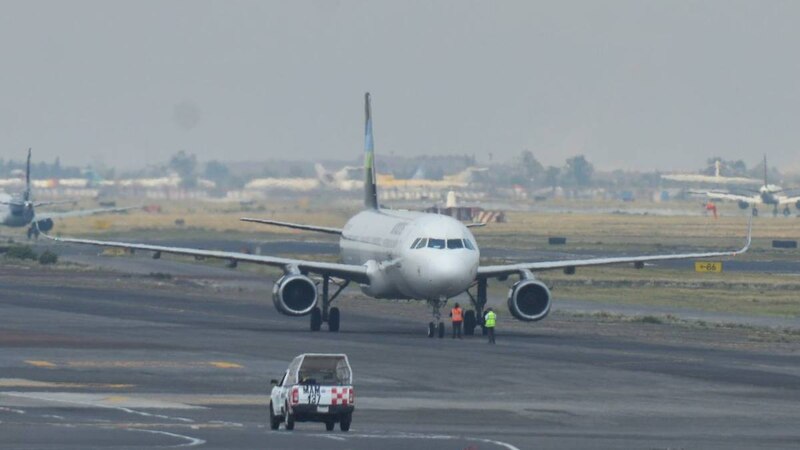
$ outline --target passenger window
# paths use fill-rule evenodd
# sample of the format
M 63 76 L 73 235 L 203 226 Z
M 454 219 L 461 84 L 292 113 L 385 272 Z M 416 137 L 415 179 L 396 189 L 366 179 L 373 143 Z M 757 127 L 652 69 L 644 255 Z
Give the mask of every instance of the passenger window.
M 475 248 L 471 241 L 468 239 L 464 239 L 464 244 L 467 249 L 471 250 L 475 250 Z
M 419 243 L 419 242 L 421 239 L 422 238 L 418 238 L 414 240 L 410 247 L 411 249 L 415 249 Z
M 460 239 L 451 239 L 447 240 L 447 248 L 450 249 L 459 249 L 464 247 L 463 241 Z
M 428 246 L 429 248 L 440 249 L 444 249 L 445 247 L 445 240 L 443 239 L 432 239 L 434 238 L 428 240 Z

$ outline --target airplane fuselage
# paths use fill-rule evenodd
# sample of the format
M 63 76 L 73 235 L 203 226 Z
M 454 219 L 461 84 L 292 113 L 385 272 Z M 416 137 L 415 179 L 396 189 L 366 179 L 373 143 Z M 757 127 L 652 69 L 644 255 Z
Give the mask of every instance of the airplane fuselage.
M 340 244 L 342 262 L 349 264 L 368 265 L 371 275 L 371 284 L 360 286 L 364 293 L 374 298 L 439 300 L 452 297 L 466 291 L 475 280 L 479 261 L 479 250 L 472 234 L 462 223 L 450 217 L 436 214 L 388 210 L 366 210 L 352 217 L 343 228 Z
M 11 227 L 24 227 L 29 225 L 32 221 L 35 215 L 34 210 L 32 205 L 25 206 L 24 204 L 7 204 L 3 205 L 0 205 L 0 224 Z M 0 201 L 8 203 L 12 201 L 11 197 L 7 195 L 0 195 Z

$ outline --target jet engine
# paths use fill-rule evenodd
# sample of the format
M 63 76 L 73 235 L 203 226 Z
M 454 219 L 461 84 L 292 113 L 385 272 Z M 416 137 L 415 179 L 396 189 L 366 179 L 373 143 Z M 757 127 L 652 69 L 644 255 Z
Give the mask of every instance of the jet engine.
M 539 281 L 532 279 L 523 279 L 518 282 L 509 290 L 508 299 L 508 307 L 512 315 L 516 318 L 522 321 L 537 321 L 546 317 L 549 313 L 551 302 L 551 294 L 547 286 Z
M 738 205 L 740 208 L 741 209 L 746 209 L 749 207 L 749 203 L 748 203 L 744 201 L 740 201 L 739 200 Z
M 290 316 L 301 316 L 309 314 L 316 305 L 318 297 L 316 284 L 306 276 L 301 274 L 290 274 L 282 277 L 273 285 L 273 301 L 276 308 L 280 313 Z
M 49 219 L 45 219 L 37 221 L 37 225 L 39 230 L 46 233 L 53 229 L 54 224 L 53 220 L 48 218 Z

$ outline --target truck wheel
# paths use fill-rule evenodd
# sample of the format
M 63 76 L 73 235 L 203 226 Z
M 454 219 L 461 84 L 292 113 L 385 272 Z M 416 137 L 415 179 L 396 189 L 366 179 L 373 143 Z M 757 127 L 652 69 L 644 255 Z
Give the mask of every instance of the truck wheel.
M 321 312 L 319 308 L 313 308 L 310 315 L 310 331 L 318 331 L 321 329 L 321 325 L 322 321 Z
M 470 336 L 475 334 L 474 333 L 476 322 L 475 310 L 467 310 L 464 315 L 464 320 L 463 324 L 464 328 L 464 335 Z
M 336 307 L 332 307 L 329 312 L 328 321 L 328 327 L 330 332 L 338 332 L 340 327 L 340 310 Z
M 280 416 L 277 416 L 274 414 L 273 405 L 271 401 L 269 406 L 270 412 L 270 426 L 271 430 L 277 430 L 279 427 L 282 420 Z
M 342 417 L 341 421 L 340 422 L 340 430 L 344 432 L 345 432 L 349 431 L 352 420 L 352 413 L 351 413 Z
M 436 332 L 436 327 L 434 323 L 433 322 L 429 322 L 428 329 L 428 337 L 430 338 L 434 337 L 434 336 Z
M 293 430 L 295 426 L 295 419 L 293 414 L 291 414 L 287 404 L 286 411 L 286 421 L 285 426 L 286 430 Z
M 443 322 L 439 322 L 438 327 L 438 336 L 439 338 L 443 338 L 445 334 L 445 326 Z
M 333 431 L 335 426 L 335 422 L 331 421 L 327 421 L 326 423 L 325 421 L 325 427 L 327 431 Z

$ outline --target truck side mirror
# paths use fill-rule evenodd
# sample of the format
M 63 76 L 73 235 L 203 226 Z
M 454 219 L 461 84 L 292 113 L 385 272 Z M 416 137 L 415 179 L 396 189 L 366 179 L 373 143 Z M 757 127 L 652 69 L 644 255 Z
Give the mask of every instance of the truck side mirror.
M 275 386 L 278 385 L 278 381 L 277 379 L 273 379 L 270 381 L 271 385 Z

